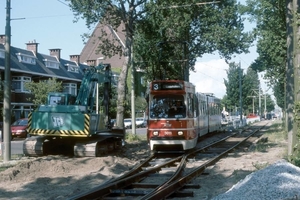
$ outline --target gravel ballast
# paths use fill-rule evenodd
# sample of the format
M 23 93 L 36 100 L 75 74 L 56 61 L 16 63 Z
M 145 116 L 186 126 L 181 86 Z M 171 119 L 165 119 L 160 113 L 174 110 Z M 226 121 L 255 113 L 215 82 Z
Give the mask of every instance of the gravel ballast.
M 265 200 L 300 199 L 300 168 L 299 168 L 284 160 L 281 160 L 261 170 L 254 172 L 250 174 L 233 186 L 233 187 L 223 194 L 217 196 L 212 200 L 241 200 L 239 199 L 248 200 Z

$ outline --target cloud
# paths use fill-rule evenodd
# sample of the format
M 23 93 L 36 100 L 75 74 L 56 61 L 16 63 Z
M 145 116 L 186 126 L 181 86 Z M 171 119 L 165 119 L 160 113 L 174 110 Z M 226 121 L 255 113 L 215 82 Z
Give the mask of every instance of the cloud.
M 226 88 L 224 84 L 224 78 L 227 79 L 227 74 L 225 70 L 227 70 L 229 66 L 228 65 L 224 60 L 220 59 L 214 59 L 207 61 L 203 62 L 197 61 L 195 64 L 195 72 L 190 72 L 190 81 L 194 84 L 195 84 L 197 93 L 198 92 L 207 93 L 213 93 L 216 97 L 221 98 L 226 94 Z

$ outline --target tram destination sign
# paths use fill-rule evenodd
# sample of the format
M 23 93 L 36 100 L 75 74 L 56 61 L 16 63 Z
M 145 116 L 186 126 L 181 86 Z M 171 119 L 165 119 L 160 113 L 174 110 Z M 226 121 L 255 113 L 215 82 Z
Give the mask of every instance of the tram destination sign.
M 156 91 L 159 90 L 182 90 L 183 88 L 183 84 L 179 82 L 156 82 L 158 83 L 153 83 L 152 88 L 152 89 Z

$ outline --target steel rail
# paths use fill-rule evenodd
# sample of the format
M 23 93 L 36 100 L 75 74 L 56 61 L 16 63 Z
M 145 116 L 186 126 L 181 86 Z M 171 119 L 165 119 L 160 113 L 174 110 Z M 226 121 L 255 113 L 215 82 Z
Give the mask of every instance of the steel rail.
M 86 199 L 97 199 L 97 198 L 105 196 L 111 193 L 111 190 L 121 188 L 123 188 L 135 182 L 137 182 L 141 180 L 146 176 L 150 174 L 154 173 L 158 171 L 162 168 L 166 166 L 182 160 L 183 156 L 179 156 L 166 162 L 162 164 L 148 169 L 129 176 L 125 175 L 122 179 L 114 180 L 103 185 L 101 185 L 90 190 L 74 196 L 68 199 L 71 199 L 69 200 Z M 133 173 L 133 170 L 132 172 L 129 173 Z
M 203 173 L 203 172 L 207 167 L 212 165 L 214 164 L 228 153 L 238 146 L 240 145 L 247 140 L 256 133 L 262 129 L 265 125 L 253 131 L 253 132 L 243 139 L 231 147 L 224 151 L 218 155 L 210 159 L 210 160 L 206 162 L 202 165 L 196 168 L 178 180 L 174 181 L 167 185 L 164 185 L 164 187 L 160 187 L 159 189 L 155 190 L 140 198 L 140 200 L 146 200 L 144 199 L 151 200 L 164 199 L 180 189 L 185 185 L 187 184 L 193 179 Z
M 185 166 L 187 158 L 192 155 L 200 153 L 206 150 L 235 136 L 238 133 L 234 133 L 217 141 L 203 147 L 190 152 L 190 153 L 177 157 L 157 166 L 144 169 L 146 165 L 148 165 L 151 160 L 155 159 L 155 155 L 153 154 L 146 160 L 142 163 L 131 170 L 125 174 L 115 179 L 109 181 L 88 191 L 74 196 L 70 198 L 70 200 L 77 199 L 96 199 L 107 198 L 109 199 L 112 198 L 107 196 L 113 192 L 125 194 L 124 192 L 128 190 L 127 194 L 134 194 L 135 192 L 128 189 L 120 189 L 130 186 L 139 187 L 148 186 L 149 189 L 149 184 L 137 183 L 146 177 L 161 170 L 163 167 L 171 165 L 180 160 L 180 164 L 175 172 L 168 180 L 161 183 L 150 184 L 153 189 L 151 192 L 147 191 L 141 192 L 137 195 L 145 195 L 139 198 L 142 199 L 162 199 L 167 197 L 177 191 L 185 185 L 191 180 L 202 173 L 208 166 L 212 165 L 228 153 L 245 141 L 254 134 L 261 129 L 265 126 L 263 126 L 258 129 L 250 134 L 241 141 L 233 141 L 237 143 L 232 146 L 225 151 L 214 157 L 210 159 L 200 166 L 185 175 L 182 175 L 182 172 Z M 246 129 L 239 131 L 239 133 L 243 133 Z

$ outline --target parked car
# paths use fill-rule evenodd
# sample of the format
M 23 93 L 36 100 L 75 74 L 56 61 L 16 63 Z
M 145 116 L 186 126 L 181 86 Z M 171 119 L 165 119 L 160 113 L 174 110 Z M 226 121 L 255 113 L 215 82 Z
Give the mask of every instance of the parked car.
M 136 118 L 136 127 L 138 128 L 142 128 L 146 127 L 144 121 L 146 120 L 143 118 Z
M 12 140 L 17 137 L 20 138 L 26 138 L 28 134 L 27 131 L 28 122 L 28 118 L 21 118 L 23 119 L 19 119 L 15 121 L 15 122 L 11 124 L 11 128 Z
M 124 120 L 124 126 L 126 129 L 130 129 L 132 126 L 132 120 L 129 118 L 125 119 Z
M 144 119 L 143 124 L 143 126 L 145 129 L 148 125 L 148 123 L 147 119 Z

